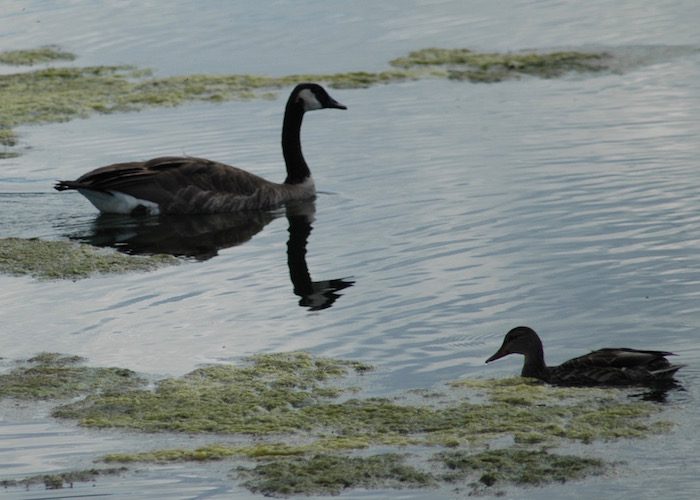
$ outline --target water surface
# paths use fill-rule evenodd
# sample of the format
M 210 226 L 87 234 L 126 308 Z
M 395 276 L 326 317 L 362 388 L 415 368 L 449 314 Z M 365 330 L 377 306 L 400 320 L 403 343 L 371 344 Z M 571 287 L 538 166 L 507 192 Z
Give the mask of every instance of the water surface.
M 629 54 L 629 69 L 620 73 L 486 84 L 427 80 L 330 93 L 349 108 L 347 112 L 323 111 L 306 116 L 303 133 L 304 150 L 321 193 L 298 220 L 282 209 L 233 228 L 213 218 L 150 230 L 152 221 L 105 220 L 78 194 L 52 192 L 51 183 L 112 162 L 184 153 L 231 163 L 277 181 L 284 177 L 278 141 L 285 91 L 276 100 L 189 105 L 19 129 L 24 155 L 0 161 L 0 229 L 2 235 L 88 241 L 132 251 L 153 239 L 181 244 L 187 235 L 215 234 L 204 247 L 173 252 L 188 256 L 185 264 L 149 273 L 55 282 L 0 276 L 1 345 L 3 358 L 26 358 L 41 350 L 79 354 L 98 365 L 117 365 L 156 376 L 183 374 L 202 363 L 233 360 L 258 352 L 303 349 L 322 355 L 357 359 L 378 366 L 369 392 L 384 394 L 415 387 L 431 387 L 459 377 L 500 377 L 518 373 L 521 360 L 509 358 L 487 367 L 483 363 L 511 327 L 526 323 L 541 332 L 552 365 L 596 347 L 621 346 L 673 350 L 687 366 L 678 376 L 686 390 L 670 393 L 664 417 L 679 423 L 670 435 L 614 444 L 614 459 L 627 462 L 613 477 L 511 492 L 517 498 L 601 496 L 655 498 L 673 490 L 674 499 L 698 497 L 696 439 L 700 350 L 695 336 L 700 314 L 700 172 L 697 168 L 700 106 L 697 2 L 514 2 L 508 10 L 489 2 L 355 2 L 351 7 L 309 0 L 265 5 L 254 2 L 159 3 L 7 2 L 0 19 L 2 48 L 24 48 L 53 42 L 81 56 L 74 64 L 134 63 L 164 74 L 235 72 L 274 74 L 384 69 L 388 60 L 427 46 L 504 50 L 602 45 Z M 140 438 L 87 431 L 22 412 L 5 416 L 0 427 L 0 463 L 3 477 L 47 472 L 90 461 L 115 446 L 127 449 Z M 129 480 L 103 479 L 73 492 L 179 498 L 249 497 L 220 470 L 187 466 L 159 467 Z M 301 288 L 338 279 L 330 304 L 304 298 Z M 610 442 L 583 448 L 593 456 L 611 456 Z M 450 491 L 398 492 L 395 497 L 429 498 Z M 348 497 L 374 496 L 350 491 Z

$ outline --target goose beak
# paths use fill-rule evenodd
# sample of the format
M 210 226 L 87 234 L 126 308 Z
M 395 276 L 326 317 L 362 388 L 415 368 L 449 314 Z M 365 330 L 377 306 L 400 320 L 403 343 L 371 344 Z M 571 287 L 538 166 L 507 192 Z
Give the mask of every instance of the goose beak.
M 331 97 L 328 103 L 327 103 L 325 107 L 330 108 L 340 109 L 343 110 L 347 110 L 346 106 L 337 101 L 332 98 Z

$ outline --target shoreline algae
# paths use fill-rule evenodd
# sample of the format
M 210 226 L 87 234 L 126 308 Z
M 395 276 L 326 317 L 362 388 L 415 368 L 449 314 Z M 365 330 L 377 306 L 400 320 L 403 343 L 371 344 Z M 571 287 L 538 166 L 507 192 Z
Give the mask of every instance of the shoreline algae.
M 261 463 L 250 469 L 241 467 L 237 469 L 239 477 L 245 480 L 242 485 L 254 493 L 261 493 L 266 496 L 312 495 L 337 495 L 345 489 L 354 488 L 376 489 L 381 488 L 416 488 L 438 486 L 433 475 L 406 464 L 402 456 L 397 454 L 380 454 L 367 457 L 345 457 L 319 454 L 311 457 L 290 459 Z
M 476 479 L 470 486 L 475 494 L 493 486 L 539 485 L 600 474 L 614 464 L 594 458 L 555 454 L 549 449 L 576 443 L 643 437 L 668 430 L 670 425 L 652 418 L 662 410 L 659 404 L 629 399 L 629 391 L 617 389 L 551 387 L 522 377 L 502 380 L 459 380 L 426 398 L 412 390 L 393 398 L 356 397 L 347 377 L 360 376 L 373 368 L 363 363 L 319 357 L 302 352 L 255 355 L 236 365 L 220 364 L 201 367 L 181 377 L 162 379 L 149 388 L 129 372 L 123 387 L 97 384 L 78 390 L 86 398 L 54 407 L 52 416 L 77 420 L 79 425 L 98 428 L 120 428 L 143 432 L 175 432 L 210 435 L 216 441 L 194 448 L 155 449 L 104 455 L 102 463 L 157 463 L 222 461 L 245 462 L 233 471 L 249 490 L 277 496 L 336 493 L 348 488 L 431 487 Z M 10 374 L 33 364 L 49 366 L 53 370 L 74 369 L 82 359 L 45 353 L 31 359 Z M 425 454 L 431 447 L 439 450 L 426 458 Z M 488 449 L 498 441 L 500 450 Z
M 546 78 L 560 77 L 571 72 L 585 72 L 594 73 L 609 69 L 610 54 L 601 52 L 566 51 L 538 52 L 477 53 L 467 49 L 452 49 L 428 48 L 409 53 L 407 57 L 400 57 L 389 62 L 393 66 L 406 69 L 419 67 L 430 68 L 448 67 L 445 74 L 433 70 L 434 75 L 443 75 L 450 79 L 489 83 L 499 82 L 508 79 L 518 79 L 525 75 Z
M 99 469 L 95 468 L 81 471 L 73 471 L 51 474 L 37 475 L 19 479 L 0 480 L 0 487 L 8 488 L 13 487 L 23 487 L 28 489 L 32 486 L 43 484 L 46 489 L 61 489 L 67 486 L 73 488 L 73 483 L 80 482 L 87 482 L 94 481 L 100 476 L 121 474 L 129 470 L 123 466 L 118 468 L 103 468 Z
M 478 481 L 481 485 L 490 487 L 497 483 L 538 486 L 549 483 L 581 479 L 590 475 L 599 475 L 605 472 L 605 463 L 599 459 L 549 453 L 545 449 L 537 451 L 513 448 L 490 450 L 478 453 L 470 453 L 463 451 L 453 451 L 438 453 L 433 457 L 433 461 L 440 462 L 450 471 L 443 477 L 449 481 L 463 480 L 470 475 L 480 474 Z
M 548 78 L 558 77 L 573 71 L 590 73 L 606 70 L 611 56 L 602 52 L 567 51 L 561 52 L 476 53 L 465 49 L 443 49 L 432 48 L 411 52 L 408 56 L 390 60 L 391 69 L 375 72 L 358 71 L 330 74 L 300 74 L 277 77 L 239 74 L 221 75 L 193 75 L 154 78 L 150 70 L 127 66 L 59 66 L 0 75 L 0 145 L 10 148 L 17 145 L 18 139 L 13 128 L 21 125 L 57 122 L 87 117 L 92 114 L 136 111 L 155 106 L 174 106 L 193 101 L 217 102 L 270 97 L 272 91 L 304 81 L 317 81 L 335 88 L 360 88 L 425 78 L 445 78 L 478 82 L 495 82 L 527 75 Z M 55 47 L 46 47 L 32 50 L 0 52 L 0 62 L 4 59 L 9 64 L 29 64 L 74 60 L 76 56 Z M 16 156 L 16 151 L 0 153 L 5 157 Z
M 16 276 L 27 275 L 43 280 L 70 279 L 74 280 L 86 278 L 97 274 L 120 273 L 139 271 L 151 271 L 167 265 L 174 265 L 180 262 L 177 258 L 167 255 L 137 256 L 127 255 L 115 251 L 97 248 L 90 245 L 64 241 L 50 241 L 31 238 L 0 238 L 0 273 Z
M 84 359 L 77 356 L 65 356 L 55 353 L 41 353 L 29 359 L 16 364 L 18 365 L 8 372 L 0 374 L 0 398 L 12 398 L 26 400 L 66 399 L 107 390 L 128 390 L 142 385 L 146 382 L 131 370 L 120 368 L 106 368 L 82 366 Z
M 56 46 L 46 46 L 35 49 L 14 50 L 0 51 L 0 64 L 15 66 L 27 66 L 58 61 L 72 61 L 76 59 L 75 55 L 69 52 L 63 50 Z

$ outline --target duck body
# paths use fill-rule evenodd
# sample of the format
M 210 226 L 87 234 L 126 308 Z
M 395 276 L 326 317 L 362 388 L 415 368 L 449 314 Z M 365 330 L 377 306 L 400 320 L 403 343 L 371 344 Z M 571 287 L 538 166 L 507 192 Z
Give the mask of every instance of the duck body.
M 315 197 L 315 185 L 301 151 L 300 132 L 303 116 L 306 111 L 325 108 L 347 109 L 316 83 L 299 84 L 292 92 L 286 106 L 282 134 L 282 147 L 288 176 L 283 183 L 275 183 L 236 167 L 201 158 L 191 157 L 161 157 L 142 162 L 117 163 L 92 170 L 73 181 L 59 181 L 54 187 L 58 190 L 76 190 L 82 194 L 103 213 L 135 214 L 173 214 L 226 213 L 250 210 L 264 210 L 276 207 L 290 201 L 309 199 Z
M 540 379 L 545 382 L 557 385 L 581 386 L 602 385 L 646 385 L 671 381 L 676 371 L 684 365 L 672 365 L 665 357 L 675 355 L 667 351 L 640 350 L 625 348 L 603 348 L 569 360 L 557 366 L 549 367 L 545 364 L 541 340 L 533 329 L 522 326 L 513 329 L 507 333 L 500 349 L 492 356 L 486 360 L 487 363 L 515 353 L 524 355 L 525 359 L 521 376 Z

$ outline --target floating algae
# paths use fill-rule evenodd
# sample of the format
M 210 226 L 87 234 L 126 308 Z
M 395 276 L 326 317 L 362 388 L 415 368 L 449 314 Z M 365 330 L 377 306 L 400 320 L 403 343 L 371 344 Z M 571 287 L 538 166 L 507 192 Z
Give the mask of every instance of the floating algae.
M 153 391 L 146 389 L 89 397 L 84 400 L 57 408 L 53 414 L 58 417 L 78 419 L 82 425 L 93 427 L 122 427 L 151 432 L 157 431 L 236 433 L 263 435 L 284 432 L 294 432 L 315 427 L 314 420 L 304 413 L 304 408 L 311 407 L 341 394 L 342 389 L 324 384 L 326 380 L 340 377 L 352 371 L 360 373 L 370 368 L 360 363 L 333 360 L 325 358 L 314 358 L 306 353 L 288 353 L 284 354 L 253 356 L 247 366 L 216 365 L 200 368 L 180 378 L 161 380 Z
M 546 78 L 559 77 L 571 72 L 597 72 L 607 69 L 611 56 L 605 53 L 599 52 L 566 51 L 548 52 L 479 53 L 466 49 L 452 49 L 428 48 L 409 53 L 408 56 L 395 59 L 389 63 L 396 67 L 408 69 L 417 67 L 430 68 L 449 68 L 443 73 L 433 70 L 433 75 L 444 75 L 453 80 L 468 80 L 474 82 L 497 82 L 509 79 L 516 79 L 525 75 Z
M 176 258 L 168 255 L 138 256 L 127 255 L 108 250 L 98 249 L 89 245 L 63 241 L 48 241 L 36 239 L 10 238 L 0 238 L 0 273 L 15 275 L 28 275 L 41 279 L 82 279 L 98 273 L 121 273 L 135 271 L 150 271 L 160 267 L 180 263 Z
M 62 50 L 58 47 L 54 46 L 47 46 L 35 49 L 19 50 L 0 51 L 0 64 L 20 66 L 29 66 L 57 61 L 72 61 L 77 57 L 73 54 Z
M 202 367 L 178 378 L 161 379 L 152 389 L 129 377 L 107 388 L 95 387 L 78 391 L 89 396 L 54 408 L 54 417 L 75 419 L 83 426 L 102 428 L 123 428 L 144 432 L 180 432 L 209 435 L 216 441 L 193 448 L 158 449 L 105 455 L 101 461 L 113 463 L 245 460 L 254 464 L 235 469 L 248 489 L 269 495 L 334 494 L 346 488 L 426 487 L 475 479 L 474 492 L 492 485 L 545 484 L 599 474 L 612 464 L 593 458 L 557 454 L 541 450 L 575 442 L 643 437 L 668 430 L 670 425 L 651 418 L 662 407 L 648 402 L 631 400 L 623 389 L 556 388 L 524 378 L 456 381 L 429 398 L 416 398 L 413 392 L 394 398 L 348 398 L 353 390 L 342 378 L 367 372 L 371 367 L 357 362 L 318 357 L 302 352 L 255 355 L 240 365 L 221 364 Z M 27 363 L 73 369 L 79 360 L 45 353 Z M 439 448 L 429 461 L 419 459 L 427 447 Z M 386 452 L 395 449 L 411 452 L 411 465 L 404 463 L 406 456 Z M 50 385 L 50 381 L 38 377 L 35 386 Z M 493 442 L 500 442 L 500 450 L 488 450 Z M 236 438 L 234 443 L 225 441 L 223 433 Z
M 452 451 L 435 454 L 431 461 L 442 465 L 445 471 L 426 472 L 417 467 L 405 464 L 405 456 L 387 453 L 364 457 L 340 456 L 320 454 L 309 457 L 295 457 L 263 462 L 252 468 L 239 467 L 237 471 L 247 489 L 270 496 L 338 494 L 348 488 L 422 488 L 438 486 L 442 482 L 454 483 L 477 475 L 478 481 L 471 482 L 472 493 L 486 493 L 489 486 L 520 485 L 539 486 L 554 482 L 566 482 L 604 473 L 605 463 L 598 459 L 556 454 L 541 450 L 537 451 L 511 448 L 476 453 L 464 451 Z
M 412 488 L 433 486 L 437 484 L 432 474 L 424 472 L 403 463 L 403 457 L 396 454 L 381 454 L 368 457 L 357 457 L 318 455 L 307 458 L 288 459 L 259 464 L 252 469 L 239 468 L 239 475 L 246 479 L 243 484 L 249 490 L 271 496 L 339 494 L 342 490 L 350 488 Z
M 510 385 L 487 381 L 480 383 L 489 400 L 478 403 L 461 400 L 442 405 L 412 405 L 385 398 L 350 399 L 342 402 L 335 400 L 344 390 L 320 382 L 342 376 L 351 371 L 361 372 L 369 368 L 363 365 L 312 357 L 305 353 L 253 356 L 245 366 L 217 365 L 201 368 L 179 378 L 161 380 L 154 390 L 144 389 L 112 394 L 95 395 L 75 403 L 57 408 L 53 413 L 56 417 L 77 419 L 81 425 L 92 427 L 121 427 L 150 432 L 161 431 L 263 435 L 317 432 L 320 437 L 330 434 L 344 437 L 362 447 L 370 443 L 396 445 L 426 444 L 455 446 L 484 441 L 506 435 L 513 435 L 518 442 L 544 442 L 563 438 L 585 442 L 623 437 L 637 437 L 664 430 L 663 424 L 646 421 L 659 407 L 643 402 L 630 403 L 620 398 L 620 391 L 554 388 L 522 379 L 513 379 Z
M 602 52 L 574 51 L 556 52 L 479 53 L 464 49 L 445 49 L 432 48 L 416 51 L 390 62 L 392 69 L 376 72 L 357 71 L 328 74 L 300 74 L 277 77 L 239 74 L 225 75 L 195 75 L 154 78 L 150 71 L 130 66 L 102 66 L 45 68 L 0 76 L 0 144 L 10 148 L 18 143 L 13 128 L 19 125 L 63 121 L 99 113 L 134 111 L 155 106 L 174 106 L 191 101 L 221 102 L 271 96 L 270 92 L 280 88 L 292 86 L 301 81 L 318 81 L 335 88 L 360 88 L 422 78 L 442 78 L 486 82 L 495 82 L 527 75 L 548 78 L 558 77 L 570 72 L 594 72 L 605 70 L 612 57 Z M 0 52 L 0 58 L 12 64 L 31 64 L 61 60 L 72 60 L 76 56 L 53 47 L 33 50 Z M 5 151 L 2 155 L 6 157 L 17 153 Z
M 479 453 L 473 453 L 462 451 L 450 451 L 436 454 L 433 459 L 444 464 L 451 471 L 445 477 L 449 480 L 461 480 L 473 473 L 479 474 L 479 482 L 486 486 L 505 483 L 521 485 L 541 485 L 554 482 L 564 482 L 603 473 L 605 463 L 599 459 L 549 453 L 544 450 L 530 450 L 514 448 L 490 450 Z
M 0 481 L 0 487 L 8 488 L 13 487 L 20 487 L 27 488 L 37 485 L 44 485 L 46 489 L 63 489 L 65 486 L 72 487 L 75 482 L 88 482 L 96 480 L 99 476 L 112 475 L 117 475 L 128 471 L 124 466 L 117 468 L 96 468 L 79 471 L 72 471 L 54 474 L 37 475 L 15 480 L 4 480 Z
M 84 359 L 77 356 L 65 356 L 55 353 L 42 353 L 28 360 L 21 362 L 13 369 L 6 373 L 0 374 L 0 398 L 33 399 L 63 399 L 108 390 L 124 390 L 142 385 L 145 381 L 130 370 L 121 368 L 106 368 L 82 366 Z

